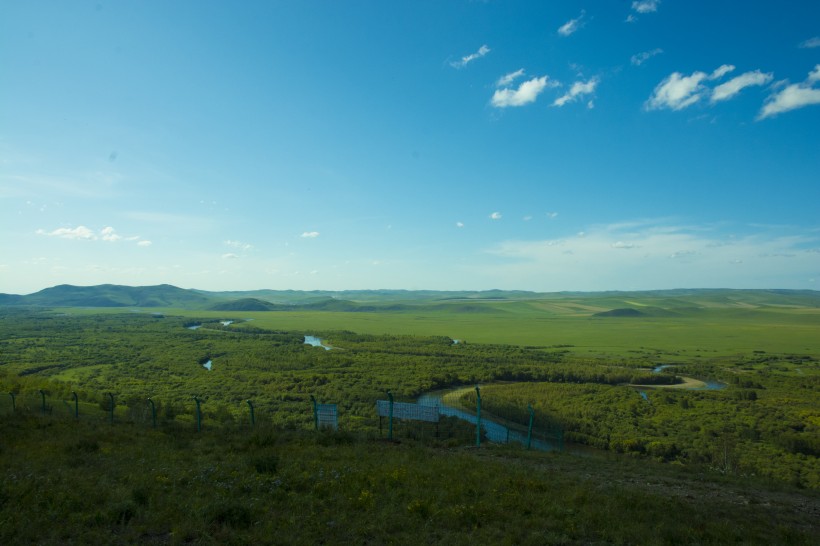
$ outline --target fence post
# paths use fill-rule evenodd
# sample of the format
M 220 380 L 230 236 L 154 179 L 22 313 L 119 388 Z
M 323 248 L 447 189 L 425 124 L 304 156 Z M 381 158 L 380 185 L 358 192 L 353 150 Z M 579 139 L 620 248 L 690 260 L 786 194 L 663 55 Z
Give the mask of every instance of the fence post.
M 528 408 L 530 415 L 529 422 L 526 448 L 529 450 L 531 447 L 531 442 L 533 426 L 534 416 L 534 411 L 531 405 L 532 404 L 528 404 Z
M 247 405 L 248 404 L 250 412 L 250 416 L 251 426 L 253 427 L 255 426 L 255 422 L 254 407 L 251 400 L 246 400 Z
M 387 393 L 389 400 L 389 412 L 388 435 L 388 439 L 391 440 L 393 439 L 393 397 L 392 392 L 388 389 Z
M 45 416 L 46 412 L 46 396 L 43 390 L 39 390 L 40 395 L 41 393 L 42 405 L 41 403 L 42 411 L 43 415 Z
M 149 397 L 147 400 L 151 407 L 152 417 L 152 427 L 156 429 L 156 410 L 155 405 L 152 399 Z
M 197 427 L 197 432 L 201 432 L 201 412 L 200 401 L 197 396 L 192 397 L 196 403 L 196 407 Z
M 13 392 L 9 392 L 9 394 L 12 400 L 12 411 L 13 413 L 16 412 L 16 406 L 15 395 Z
M 477 409 L 476 432 L 476 447 L 480 447 L 481 439 L 481 402 L 480 389 L 477 384 L 475 388 L 477 397 Z
M 319 430 L 318 424 L 317 403 L 315 397 L 311 394 L 310 397 L 312 404 L 313 408 L 314 424 L 315 430 Z
M 72 394 L 74 401 L 74 407 L 75 419 L 79 419 L 78 406 L 78 396 L 76 392 L 72 392 Z
M 115 404 L 114 397 L 113 393 L 108 392 L 110 393 L 107 393 L 110 399 L 110 423 L 113 424 L 114 422 L 114 412 Z

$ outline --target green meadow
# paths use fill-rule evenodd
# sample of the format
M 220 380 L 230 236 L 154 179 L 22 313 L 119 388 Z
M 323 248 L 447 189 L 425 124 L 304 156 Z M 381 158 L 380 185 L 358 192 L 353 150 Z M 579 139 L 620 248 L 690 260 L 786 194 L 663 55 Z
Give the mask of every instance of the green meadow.
M 399 311 L 360 312 L 308 311 L 195 311 L 180 309 L 157 309 L 167 314 L 192 317 L 231 318 L 262 328 L 321 332 L 340 330 L 371 334 L 446 336 L 468 342 L 534 346 L 571 345 L 572 352 L 581 355 L 620 355 L 644 349 L 675 353 L 684 358 L 694 358 L 703 353 L 726 355 L 741 354 L 759 350 L 780 353 L 799 353 L 820 354 L 820 308 L 812 300 L 808 304 L 784 303 L 742 297 L 656 298 L 637 295 L 621 297 L 610 296 L 549 298 L 524 301 L 476 301 L 410 306 Z M 635 316 L 596 316 L 596 314 L 623 308 L 635 309 L 643 314 Z
M 172 307 L 0 307 L 0 391 L 14 394 L 0 398 L 0 541 L 7 543 L 213 544 L 232 543 L 428 543 L 593 544 L 809 544 L 816 543 L 820 497 L 820 306 L 814 293 L 743 291 L 695 291 L 691 293 L 566 294 L 484 298 L 475 297 L 321 300 L 322 309 L 288 308 L 264 311 Z M 436 431 L 406 423 L 397 426 L 395 442 L 386 442 L 373 406 L 389 390 L 402 402 L 431 391 L 462 389 L 447 398 L 468 412 L 476 410 L 475 384 L 481 385 L 483 415 L 525 430 L 531 415 L 536 431 L 562 429 L 568 453 L 536 453 L 515 445 L 474 447 L 474 427 L 450 417 Z M 310 397 L 339 406 L 339 433 L 314 432 Z M 689 378 L 717 382 L 714 390 L 691 390 Z M 202 403 L 203 433 L 196 432 L 194 395 Z M 318 335 L 332 350 L 305 345 L 304 335 Z M 157 405 L 157 430 L 153 430 L 147 397 Z M 253 401 L 257 423 L 251 428 L 247 400 Z

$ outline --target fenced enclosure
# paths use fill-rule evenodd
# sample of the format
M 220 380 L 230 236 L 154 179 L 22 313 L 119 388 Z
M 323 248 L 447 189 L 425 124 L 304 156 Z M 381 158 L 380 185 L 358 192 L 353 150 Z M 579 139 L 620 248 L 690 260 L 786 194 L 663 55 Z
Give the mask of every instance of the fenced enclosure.
M 0 396 L 0 416 L 21 413 L 48 419 L 61 419 L 114 424 L 127 423 L 155 428 L 186 426 L 201 431 L 203 427 L 215 428 L 226 427 L 254 428 L 258 423 L 271 423 L 275 411 L 270 402 L 247 400 L 232 408 L 221 402 L 209 403 L 193 395 L 188 403 L 172 402 L 168 403 L 148 397 L 120 399 L 113 393 L 65 393 L 53 394 L 44 390 L 33 392 L 9 392 Z M 563 435 L 560 428 L 533 427 L 532 418 L 528 424 L 511 422 L 486 413 L 482 415 L 480 389 L 475 387 L 476 408 L 466 407 L 451 396 L 446 399 L 439 392 L 421 396 L 415 403 L 394 401 L 389 391 L 387 400 L 376 400 L 373 418 L 363 420 L 365 429 L 378 427 L 379 435 L 390 440 L 403 438 L 424 441 L 440 441 L 452 445 L 470 445 L 519 443 L 527 448 L 550 451 L 563 449 Z M 320 403 L 311 395 L 305 406 L 305 417 L 309 417 L 315 430 L 340 430 L 338 404 Z M 452 392 L 458 394 L 471 389 L 460 389 Z

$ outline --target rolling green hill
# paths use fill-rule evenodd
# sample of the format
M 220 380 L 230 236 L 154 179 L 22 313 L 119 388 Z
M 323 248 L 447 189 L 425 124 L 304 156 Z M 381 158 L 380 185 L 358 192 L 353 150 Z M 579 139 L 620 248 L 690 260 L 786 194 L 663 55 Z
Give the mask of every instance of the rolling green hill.
M 494 290 L 482 291 L 431 291 L 383 290 L 319 291 L 269 290 L 212 292 L 165 285 L 134 287 L 105 284 L 96 286 L 59 285 L 28 295 L 0 294 L 0 305 L 11 306 L 72 307 L 159 307 L 194 310 L 203 309 L 249 311 L 311 311 L 364 312 L 441 311 L 472 313 L 503 309 L 518 304 L 532 305 L 544 312 L 556 314 L 593 314 L 619 311 L 614 315 L 622 315 L 624 309 L 633 309 L 645 315 L 658 316 L 692 312 L 705 309 L 720 309 L 733 310 L 795 308 L 820 309 L 820 292 L 808 290 L 765 290 L 691 289 L 619 292 L 567 292 L 545 293 Z

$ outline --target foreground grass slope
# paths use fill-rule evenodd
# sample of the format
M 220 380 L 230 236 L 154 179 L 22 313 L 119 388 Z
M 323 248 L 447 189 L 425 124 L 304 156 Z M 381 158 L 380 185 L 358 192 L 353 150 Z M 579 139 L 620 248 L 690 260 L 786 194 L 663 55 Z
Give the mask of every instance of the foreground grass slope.
M 417 445 L 413 442 L 389 443 L 372 436 L 226 427 L 197 433 L 189 427 L 155 431 L 126 424 L 113 425 L 69 421 L 20 413 L 0 420 L 0 544 L 428 544 L 817 544 L 820 503 L 817 492 L 727 476 L 718 479 L 671 466 L 623 458 L 528 452 L 512 448 L 450 448 Z

